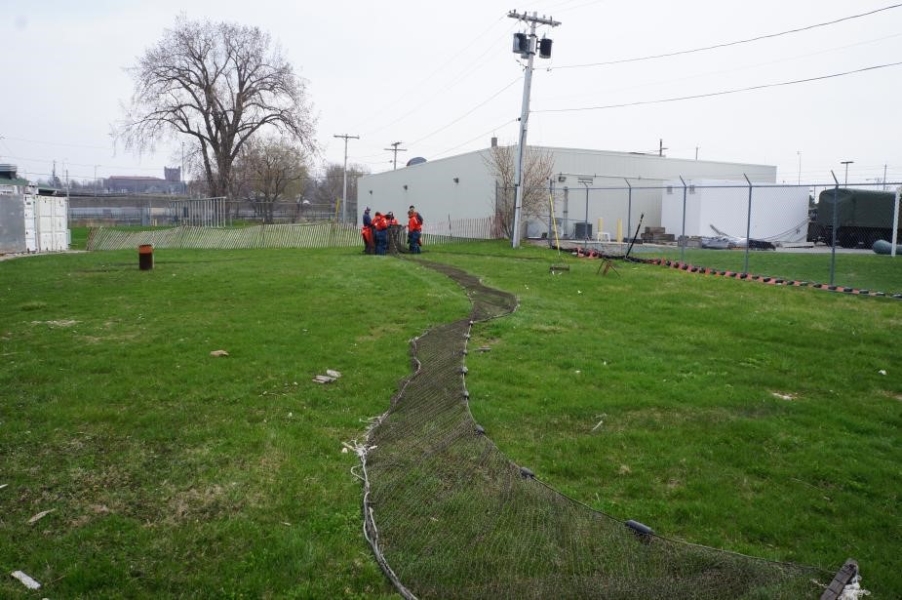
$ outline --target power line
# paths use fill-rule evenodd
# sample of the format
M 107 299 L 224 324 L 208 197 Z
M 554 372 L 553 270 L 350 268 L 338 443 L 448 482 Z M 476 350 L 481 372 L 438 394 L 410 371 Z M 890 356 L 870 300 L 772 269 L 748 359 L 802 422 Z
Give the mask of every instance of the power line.
M 607 93 L 633 90 L 655 86 L 701 79 L 714 75 L 732 74 L 751 69 L 794 61 L 864 45 L 876 43 L 901 36 L 902 33 L 896 33 L 891 35 L 878 38 L 861 41 L 804 54 L 772 60 L 711 71 L 702 72 L 693 75 L 648 82 L 621 87 L 608 88 Z M 545 96 L 546 103 L 563 96 Z M 574 98 L 570 94 L 562 97 Z
M 478 104 L 474 106 L 460 116 L 456 118 L 439 128 L 409 144 L 410 145 L 417 145 L 454 125 L 484 106 L 496 98 L 515 84 L 522 80 L 521 75 L 513 80 Z M 381 162 L 369 161 L 364 160 L 384 156 L 381 154 L 356 155 L 355 160 L 369 164 L 382 164 Z M 390 152 L 393 151 L 387 148 L 383 150 Z M 507 125 L 510 121 L 503 123 Z M 464 142 L 463 145 L 470 142 Z
M 445 85 L 426 97 L 417 104 L 396 118 L 384 125 L 365 131 L 364 133 L 371 136 L 392 126 L 415 114 L 435 98 L 447 91 L 456 87 L 463 81 L 474 73 L 486 63 L 483 59 L 486 55 L 496 50 L 495 45 L 491 45 L 472 61 L 470 66 L 448 81 Z M 423 81 L 429 80 L 428 77 Z M 437 69 L 433 74 L 439 71 Z
M 444 67 L 465 53 L 478 42 L 486 40 L 485 36 L 503 20 L 502 16 L 465 45 L 455 54 L 451 56 L 437 66 L 427 75 L 414 84 L 398 98 L 386 104 L 374 112 L 372 116 L 362 121 L 358 125 L 365 123 L 400 101 L 410 98 L 414 92 L 419 90 L 436 75 L 445 73 Z M 427 102 L 433 97 L 449 88 L 455 83 L 463 79 L 475 70 L 474 65 L 489 52 L 495 49 L 491 43 L 487 49 L 473 60 L 469 62 L 469 66 L 442 88 L 398 118 L 376 129 L 370 129 L 363 132 L 370 136 L 394 124 L 420 109 Z
M 553 69 L 567 69 L 606 66 L 652 60 L 701 52 L 744 44 L 811 30 L 868 16 L 900 7 L 902 3 L 899 3 L 870 11 L 802 27 L 730 42 L 723 43 L 697 48 L 647 56 L 575 65 L 558 66 Z
M 102 168 L 109 171 L 117 170 L 118 171 L 160 171 L 165 168 L 165 165 L 150 167 L 124 166 L 117 166 L 101 164 L 90 164 L 65 161 L 66 165 L 91 168 Z M 33 163 L 45 163 L 52 162 L 54 158 L 33 158 L 10 155 L 3 155 L 8 159 Z
M 729 90 L 662 99 L 586 107 L 551 109 L 540 109 L 532 111 L 538 113 L 552 113 L 575 112 L 621 108 L 636 106 L 667 103 L 727 95 L 750 91 L 798 84 L 830 79 L 865 72 L 902 65 L 902 61 L 891 63 L 871 66 L 844 72 L 796 80 L 759 85 Z
M 456 119 L 410 144 L 411 145 L 415 145 L 435 135 L 457 123 L 491 101 L 518 82 L 523 78 L 519 76 L 517 78 L 510 82 L 491 96 Z
M 469 144 L 479 139 L 484 139 L 486 135 L 513 123 L 517 123 L 518 119 L 510 119 L 483 132 L 476 136 L 453 147 L 449 148 L 435 154 L 438 157 L 442 156 Z
M 55 146 L 72 147 L 96 149 L 110 150 L 110 147 L 104 146 L 103 147 L 99 146 L 82 144 L 76 144 L 57 142 L 50 142 L 38 140 L 32 140 L 16 137 L 4 136 L 4 139 L 29 143 L 47 145 Z

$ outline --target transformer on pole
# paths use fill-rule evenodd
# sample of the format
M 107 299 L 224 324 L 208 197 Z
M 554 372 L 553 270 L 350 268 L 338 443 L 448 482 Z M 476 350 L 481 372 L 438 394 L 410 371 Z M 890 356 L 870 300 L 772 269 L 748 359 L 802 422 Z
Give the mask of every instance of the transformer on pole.
M 527 135 L 533 61 L 537 48 L 541 58 L 551 58 L 552 40 L 547 38 L 537 41 L 536 30 L 536 25 L 541 24 L 553 27 L 560 25 L 558 21 L 545 17 L 538 17 L 535 12 L 531 15 L 510 11 L 507 16 L 530 24 L 530 33 L 518 33 L 514 34 L 512 51 L 527 59 L 520 122 L 520 127 L 517 157 L 515 167 L 515 205 L 512 238 L 512 247 L 517 248 L 520 244 L 520 229 L 523 195 L 523 159 L 527 139 Z

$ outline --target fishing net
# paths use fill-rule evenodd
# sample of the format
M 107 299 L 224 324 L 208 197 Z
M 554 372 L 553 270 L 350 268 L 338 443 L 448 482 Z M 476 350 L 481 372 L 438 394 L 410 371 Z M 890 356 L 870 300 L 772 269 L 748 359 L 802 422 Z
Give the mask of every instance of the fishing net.
M 460 283 L 472 301 L 471 317 L 432 329 L 411 343 L 414 374 L 402 383 L 387 412 L 372 423 L 366 442 L 358 447 L 364 482 L 365 533 L 385 574 L 405 598 L 576 598 L 785 599 L 816 598 L 822 589 L 810 581 L 825 574 L 810 567 L 769 561 L 659 537 L 642 525 L 618 520 L 556 492 L 503 455 L 472 417 L 468 407 L 465 358 L 472 324 L 508 314 L 517 308 L 515 296 L 483 286 L 476 277 L 450 266 L 420 261 Z

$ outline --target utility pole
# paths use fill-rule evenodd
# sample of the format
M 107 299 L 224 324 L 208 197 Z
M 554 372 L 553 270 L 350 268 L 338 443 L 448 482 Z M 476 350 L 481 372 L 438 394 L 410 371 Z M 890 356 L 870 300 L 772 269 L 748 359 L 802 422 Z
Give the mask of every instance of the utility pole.
M 384 150 L 393 152 L 393 170 L 396 170 L 397 166 L 397 153 L 407 151 L 406 149 L 402 149 L 397 146 L 403 143 L 399 141 L 390 144 L 393 148 L 385 148 Z
M 663 151 L 668 149 L 670 148 L 667 148 L 663 147 L 663 140 L 661 137 L 659 140 L 659 157 L 663 157 Z
M 529 23 L 530 27 L 529 34 L 518 33 L 514 35 L 514 52 L 527 59 L 527 64 L 524 79 L 524 86 L 521 113 L 517 160 L 515 167 L 515 207 L 512 237 L 512 247 L 517 248 L 520 244 L 520 225 L 523 196 L 523 160 L 527 137 L 531 84 L 534 58 L 536 51 L 537 42 L 535 33 L 537 23 L 554 27 L 562 24 L 550 18 L 538 17 L 534 11 L 532 15 L 510 11 L 506 16 Z M 541 58 L 551 58 L 551 39 L 543 38 L 538 44 Z
M 347 161 L 348 153 L 347 151 L 349 139 L 360 139 L 359 136 L 353 136 L 346 134 L 337 135 L 337 133 L 334 138 L 344 138 L 344 153 L 343 176 L 343 192 L 341 202 L 341 223 L 346 222 L 347 188 Z

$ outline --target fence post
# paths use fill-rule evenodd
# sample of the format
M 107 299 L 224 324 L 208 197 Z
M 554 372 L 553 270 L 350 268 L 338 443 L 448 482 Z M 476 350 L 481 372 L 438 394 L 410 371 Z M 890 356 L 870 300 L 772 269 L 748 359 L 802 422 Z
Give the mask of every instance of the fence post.
M 899 223 L 900 201 L 900 195 L 902 195 L 902 185 L 897 187 L 895 197 L 893 219 L 893 229 L 891 243 L 891 256 L 896 257 L 896 246 L 898 242 L 898 229 Z M 886 180 L 884 176 L 884 186 Z
M 751 240 L 750 231 L 752 204 L 753 187 L 751 182 L 745 173 L 743 175 L 749 186 L 749 190 L 747 214 L 746 244 L 744 264 L 744 272 L 749 273 L 749 262 L 750 242 Z
M 564 238 L 567 239 L 569 238 L 568 229 L 569 231 L 569 188 L 565 184 L 564 189 L 564 195 L 563 218 L 563 222 L 562 226 Z
M 627 235 L 631 235 L 632 230 L 631 223 L 631 210 L 632 190 L 631 185 L 627 178 L 624 179 L 628 187 L 628 201 L 627 230 Z M 618 240 L 618 242 L 622 242 L 622 240 Z
M 680 236 L 680 263 L 685 262 L 686 234 L 686 215 L 687 193 L 687 186 L 682 176 L 678 176 L 681 182 L 683 187 L 682 223 L 682 228 Z
M 836 251 L 838 220 L 838 193 L 839 185 L 838 180 L 831 169 L 831 176 L 833 176 L 835 184 L 834 189 L 834 201 L 832 219 L 831 244 L 830 286 L 834 286 L 835 272 Z
M 584 223 L 583 228 L 583 232 L 585 240 L 584 243 L 584 250 L 588 250 L 588 240 L 589 236 L 588 231 L 589 224 L 588 219 L 589 195 L 589 180 L 583 179 L 579 180 L 585 186 L 586 190 L 585 215 Z M 594 178 L 590 182 L 594 183 Z
M 548 230 L 547 236 L 549 248 L 553 248 L 552 241 L 554 234 L 555 236 L 554 229 L 555 221 L 553 211 L 554 177 L 549 178 L 549 202 L 548 209 L 549 213 Z

